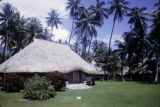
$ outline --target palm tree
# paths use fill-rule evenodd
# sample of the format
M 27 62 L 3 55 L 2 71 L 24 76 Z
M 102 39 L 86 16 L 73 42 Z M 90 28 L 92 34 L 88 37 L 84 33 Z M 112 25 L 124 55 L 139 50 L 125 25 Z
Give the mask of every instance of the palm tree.
M 80 0 L 68 0 L 68 1 L 66 9 L 71 11 L 69 12 L 70 16 L 72 19 L 72 26 L 70 35 L 69 40 L 69 42 L 68 42 L 70 45 L 70 41 L 72 37 L 74 28 L 75 21 L 80 15 L 82 13 L 83 7 L 80 3 Z
M 137 42 L 137 38 L 135 38 L 135 33 L 132 31 L 128 31 L 130 32 L 125 32 L 122 36 L 124 40 L 124 43 L 122 44 L 120 44 L 121 50 L 118 50 L 122 56 L 121 56 L 123 60 L 125 60 L 129 68 L 129 70 L 128 75 L 130 80 L 132 80 L 131 72 L 132 74 L 131 69 L 131 68 L 133 64 L 137 64 L 137 61 L 139 57 L 138 57 L 136 53 L 139 53 L 136 47 L 138 46 L 135 46 Z
M 127 53 L 126 52 L 127 44 L 124 40 L 124 42 L 118 41 L 116 41 L 116 46 L 119 47 L 112 52 L 119 58 L 120 62 L 120 68 L 122 80 L 125 81 L 124 77 L 123 76 L 123 67 L 126 59 L 126 55 Z
M 81 46 L 79 42 L 80 41 L 76 41 L 72 46 L 73 47 L 71 47 L 73 51 L 80 55 L 81 53 Z
M 131 24 L 132 35 L 134 32 L 134 38 L 133 36 L 131 43 L 135 46 L 132 49 L 133 51 L 139 59 L 141 62 L 143 66 L 144 55 L 145 57 L 145 50 L 146 52 L 145 48 L 146 40 L 145 41 L 146 35 L 146 30 L 147 26 L 146 22 L 148 21 L 147 16 L 146 18 L 147 13 L 145 13 L 146 8 L 145 7 L 141 8 L 135 7 L 134 8 L 133 7 L 128 15 L 130 17 L 128 23 Z
M 3 53 L 4 57 L 3 61 L 4 61 L 9 57 L 17 52 L 22 48 L 23 48 L 23 45 L 25 38 L 28 34 L 26 33 L 27 31 L 25 26 L 24 25 L 24 20 L 22 20 L 21 16 L 20 18 L 20 13 L 10 4 L 8 3 L 6 3 L 2 5 L 0 13 L 0 32 L 1 40 L 1 44 L 4 48 Z M 4 74 L 4 83 L 5 81 L 5 72 Z
M 85 60 L 86 55 L 86 51 L 87 47 L 88 46 L 90 41 L 92 37 L 96 37 L 97 35 L 97 31 L 94 25 L 97 23 L 100 23 L 94 20 L 94 15 L 90 14 L 87 10 L 88 9 L 84 9 L 84 11 L 82 15 L 81 15 L 79 19 L 76 23 L 75 32 L 76 33 L 79 35 L 82 45 L 82 56 Z
M 102 41 L 94 40 L 93 43 L 92 48 L 93 52 L 93 56 L 94 60 L 98 63 L 96 64 L 105 63 L 105 61 L 104 61 L 106 57 L 107 53 L 107 44 L 106 43 Z
M 120 21 L 119 22 L 123 20 L 123 16 L 125 16 L 127 12 L 127 10 L 130 8 L 127 7 L 129 3 L 128 1 L 124 0 L 111 0 L 113 1 L 109 1 L 108 4 L 110 5 L 109 10 L 109 14 L 114 14 L 113 19 L 113 25 L 110 38 L 109 42 L 109 46 L 108 50 L 110 50 L 110 47 L 112 38 L 115 25 L 116 20 Z M 110 55 L 110 52 L 109 53 Z
M 11 32 L 13 31 L 12 28 L 13 28 L 15 23 L 17 20 L 18 17 L 19 19 L 19 14 L 17 10 L 10 4 L 8 3 L 6 3 L 2 5 L 0 15 L 0 20 L 1 30 L 0 28 L 1 32 L 2 42 L 1 44 L 4 44 L 4 50 L 3 52 L 4 56 L 4 60 L 6 60 L 6 53 L 9 48 L 8 47 L 10 43 L 11 39 L 12 41 L 11 37 L 13 36 Z
M 11 32 L 15 34 L 12 36 L 12 40 L 10 44 L 10 50 L 11 48 L 10 52 L 11 50 L 11 55 L 13 55 L 29 44 L 28 39 L 30 35 L 29 30 L 26 26 L 27 21 L 24 17 L 20 17 L 14 24 L 14 30 L 15 31 Z
M 92 56 L 93 58 L 100 67 L 102 67 L 102 68 L 104 71 L 103 79 L 104 81 L 106 77 L 107 63 L 107 53 L 108 55 L 107 49 L 108 51 L 107 44 L 106 43 L 102 41 L 94 40 L 92 45 L 93 55 Z
M 103 1 L 101 2 L 98 0 L 97 1 L 96 5 L 91 5 L 89 8 L 89 9 L 92 15 L 93 13 L 94 15 L 94 20 L 98 21 L 99 22 L 98 25 L 94 25 L 96 26 L 100 26 L 101 27 L 103 25 L 105 17 L 106 18 L 108 18 L 108 9 L 104 8 L 105 4 L 105 2 Z
M 43 32 L 43 34 L 41 38 L 42 39 L 49 41 L 52 41 L 52 37 L 55 35 L 50 34 L 49 30 L 48 30 L 46 26 Z
M 57 10 L 51 9 L 52 10 L 48 13 L 48 17 L 46 17 L 47 23 L 47 25 L 51 27 L 53 33 L 53 29 L 55 26 L 57 30 L 58 28 L 58 24 L 62 24 L 62 23 L 61 19 L 62 20 L 59 16 L 59 14 L 55 11 Z
M 97 26 L 101 27 L 103 25 L 105 17 L 106 18 L 108 18 L 108 11 L 105 7 L 104 9 L 105 3 L 104 1 L 101 2 L 98 0 L 97 1 L 96 5 L 91 5 L 89 8 L 90 13 L 94 16 L 94 17 L 93 21 L 94 20 L 99 23 L 95 23 L 95 26 Z M 89 44 L 88 53 L 89 54 L 92 41 L 92 36 Z
M 159 10 L 160 8 L 160 0 L 157 0 L 157 1 L 154 6 L 158 8 L 156 9 Z
M 117 56 L 116 55 L 112 53 L 109 57 L 108 59 L 110 63 L 108 64 L 107 68 L 108 72 L 112 74 L 113 74 L 113 80 L 116 80 L 116 75 L 118 71 L 119 66 L 119 62 Z M 107 81 L 109 78 L 109 74 L 108 73 L 108 78 Z
M 130 16 L 128 23 L 131 24 L 131 29 L 133 29 L 138 36 L 144 37 L 146 34 L 146 28 L 147 26 L 146 21 L 148 21 L 147 16 L 146 18 L 147 14 L 145 11 L 146 11 L 146 7 L 141 8 L 135 7 L 131 9 L 130 13 L 128 13 L 129 18 Z
M 43 27 L 39 19 L 38 19 L 34 17 L 30 17 L 32 18 L 28 18 L 27 21 L 26 25 L 29 30 L 30 35 L 28 39 L 29 39 L 30 42 L 32 42 L 35 36 L 37 38 L 42 38 L 43 36 Z
M 156 60 L 156 65 L 157 65 L 154 82 L 157 83 L 158 83 L 159 68 L 160 52 L 159 54 L 160 50 L 160 35 L 159 37 L 160 33 L 159 29 L 160 27 L 160 19 L 159 21 L 160 17 L 160 8 L 159 10 L 160 6 L 160 0 L 158 3 L 157 2 L 155 6 L 158 8 L 153 12 L 152 16 L 152 20 L 151 31 L 149 35 L 150 35 L 149 42 L 150 40 L 150 45 L 152 52 L 150 53 L 152 56 L 152 58 Z M 159 6 L 158 4 L 159 2 Z

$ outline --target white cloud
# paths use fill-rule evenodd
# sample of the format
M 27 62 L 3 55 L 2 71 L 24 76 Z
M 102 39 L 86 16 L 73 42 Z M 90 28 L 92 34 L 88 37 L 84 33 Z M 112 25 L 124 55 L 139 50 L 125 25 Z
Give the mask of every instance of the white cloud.
M 112 36 L 112 42 L 113 44 L 116 40 L 123 41 L 123 37 L 122 39 L 121 35 L 116 34 Z M 109 42 L 109 39 L 108 40 Z
M 58 10 L 61 15 L 61 17 L 67 16 L 67 13 L 65 9 L 67 0 L 3 0 L 3 2 L 8 2 L 12 4 L 24 15 L 28 17 L 30 16 L 31 17 L 35 16 L 36 17 L 40 18 L 44 18 L 48 15 L 46 14 L 51 10 L 49 9 L 54 9 Z
M 115 47 L 114 46 L 116 40 L 123 41 L 123 39 L 120 35 L 116 34 L 115 34 L 112 36 L 111 47 Z M 101 38 L 97 40 L 101 40 L 107 43 L 108 46 L 109 42 L 110 36 L 106 36 L 108 37 L 101 39 Z
M 42 23 L 45 27 L 46 25 L 46 23 L 45 16 L 46 18 L 51 9 L 55 9 L 58 10 L 59 13 L 61 18 L 68 18 L 66 8 L 65 10 L 67 0 L 4 0 L 0 3 L 8 2 L 10 3 L 18 9 L 21 13 L 23 15 L 26 17 L 36 17 L 41 20 Z M 68 39 L 69 31 L 61 25 L 60 25 L 58 29 L 53 28 L 53 34 L 56 36 L 52 38 L 55 40 L 60 40 L 58 39 L 66 40 Z
M 60 25 L 58 29 L 54 28 L 53 31 L 53 35 L 56 35 L 54 36 L 53 37 L 52 39 L 58 41 L 56 40 L 62 39 L 64 41 L 68 41 L 69 35 L 69 31 L 62 26 L 61 27 Z

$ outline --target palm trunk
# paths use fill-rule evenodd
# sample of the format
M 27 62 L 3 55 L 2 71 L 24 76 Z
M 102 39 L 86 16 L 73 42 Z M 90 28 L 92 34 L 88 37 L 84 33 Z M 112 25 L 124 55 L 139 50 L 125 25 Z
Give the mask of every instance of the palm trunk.
M 131 76 L 131 70 L 130 65 L 131 65 L 129 61 L 129 70 L 128 75 L 129 73 L 128 78 L 129 76 L 129 81 L 133 80 L 132 79 Z
M 83 48 L 82 51 L 82 59 L 83 57 L 86 61 L 86 52 L 87 44 L 85 43 L 83 43 L 82 48 Z
M 6 39 L 5 37 L 5 42 L 3 50 L 3 58 L 5 62 L 6 59 Z
M 141 72 L 143 72 L 143 63 L 144 65 L 143 59 L 143 55 L 142 57 L 142 62 L 141 60 L 142 65 Z
M 112 38 L 115 25 L 116 20 L 114 20 L 113 23 L 113 25 L 110 38 L 109 43 L 109 45 L 108 52 L 110 56 L 110 49 Z
M 123 81 L 124 83 L 125 81 L 125 77 L 124 79 L 123 72 L 122 61 L 121 62 L 121 77 Z
M 125 81 L 125 79 L 123 75 L 123 71 L 121 69 L 121 77 L 123 81 L 124 83 Z
M 113 80 L 117 79 L 116 78 L 116 71 L 114 71 L 113 74 Z
M 106 75 L 106 71 L 104 71 L 103 80 L 104 82 Z
M 159 71 L 159 62 L 158 64 L 159 58 L 157 58 L 157 64 L 156 73 L 154 81 L 156 83 L 158 83 L 158 79 Z
M 108 58 L 110 54 L 110 50 L 111 42 L 112 38 L 115 25 L 115 21 L 117 20 L 114 20 L 113 23 L 113 25 L 110 38 L 109 43 L 109 45 L 107 57 L 107 62 L 109 58 Z M 109 72 L 108 74 L 107 81 L 109 78 Z
M 86 60 L 86 53 L 87 43 L 87 39 L 86 34 L 87 36 L 86 31 L 86 29 L 85 29 L 82 35 L 84 36 L 84 37 L 82 41 L 82 49 L 83 47 L 82 52 L 82 58 Z
M 82 53 L 82 58 L 86 60 L 86 47 L 84 47 Z
M 89 54 L 90 53 L 90 49 L 92 41 L 92 36 L 89 44 L 88 53 Z
M 5 39 L 4 50 L 3 50 L 4 62 L 6 59 L 6 53 L 7 47 L 8 35 L 8 31 Z
M 4 61 L 7 59 L 6 54 L 7 47 L 8 37 L 8 31 L 5 39 L 5 40 L 4 53 Z M 5 83 L 6 77 L 5 79 L 5 74 L 4 72 L 4 76 L 3 80 L 4 78 L 3 82 Z
M 75 52 L 78 53 L 77 44 L 78 46 L 78 38 L 77 38 L 75 46 Z
M 107 79 L 108 81 L 110 77 L 110 73 L 108 71 L 108 75 Z
M 73 31 L 74 23 L 74 18 L 72 21 L 72 26 L 70 35 L 69 39 L 69 43 L 68 43 L 70 46 L 70 43 Z

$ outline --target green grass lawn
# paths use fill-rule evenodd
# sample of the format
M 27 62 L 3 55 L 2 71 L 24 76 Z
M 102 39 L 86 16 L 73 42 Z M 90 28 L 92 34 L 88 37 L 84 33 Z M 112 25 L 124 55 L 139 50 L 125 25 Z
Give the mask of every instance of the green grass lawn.
M 75 90 L 58 92 L 56 98 L 48 99 L 50 100 L 38 101 L 26 101 L 22 99 L 22 97 L 21 93 L 8 93 L 0 92 L 0 101 L 1 107 L 160 107 L 160 83 L 159 85 L 149 84 L 143 84 L 131 82 L 124 82 L 126 83 L 118 82 L 96 82 L 96 87 L 95 85 L 92 89 L 80 90 Z M 83 98 L 80 100 L 76 100 L 76 96 L 80 96 Z

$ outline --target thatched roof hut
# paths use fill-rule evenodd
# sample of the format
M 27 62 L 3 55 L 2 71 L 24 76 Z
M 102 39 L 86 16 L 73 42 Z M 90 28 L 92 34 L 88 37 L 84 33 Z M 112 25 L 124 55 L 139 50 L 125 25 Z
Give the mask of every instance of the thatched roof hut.
M 37 72 L 51 72 L 58 71 L 64 73 L 68 73 L 74 71 L 82 71 L 88 74 L 93 74 L 96 72 L 94 67 L 89 64 L 85 61 L 78 55 L 73 51 L 72 51 L 68 45 L 60 44 L 47 41 L 38 39 L 35 39 L 34 41 L 22 50 L 3 63 L 0 66 L 0 72 L 6 73 L 15 72 L 25 73 L 28 72 L 32 73 Z

